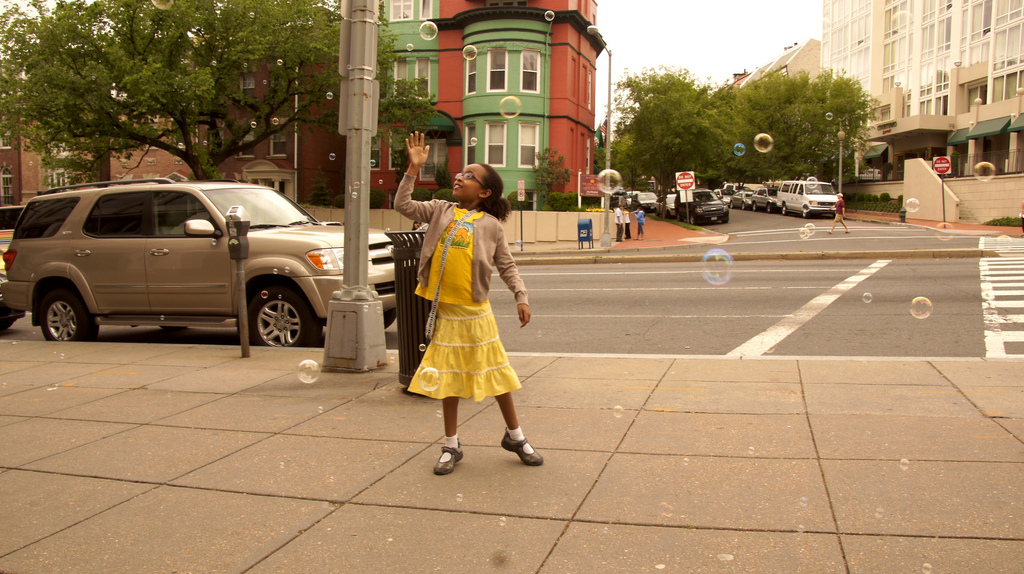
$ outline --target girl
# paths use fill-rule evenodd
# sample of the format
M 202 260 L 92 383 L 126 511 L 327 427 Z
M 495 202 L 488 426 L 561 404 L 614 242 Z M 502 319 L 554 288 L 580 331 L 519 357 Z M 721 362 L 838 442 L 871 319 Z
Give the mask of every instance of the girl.
M 509 289 L 514 292 L 521 328 L 531 320 L 527 292 L 507 245 L 501 223 L 510 213 L 511 205 L 503 195 L 503 181 L 491 165 L 471 164 L 454 177 L 453 194 L 458 204 L 440 200 L 412 201 L 411 196 L 417 175 L 430 153 L 422 133 L 414 132 L 406 140 L 410 164 L 396 194 L 394 208 L 403 216 L 428 223 L 419 265 L 417 294 L 433 302 L 427 329 L 431 342 L 409 386 L 409 391 L 442 400 L 445 440 L 441 455 L 434 468 L 435 475 L 449 474 L 464 456 L 457 435 L 459 397 L 479 400 L 493 395 L 500 408 L 507 427 L 500 444 L 506 450 L 516 453 L 524 464 L 538 467 L 544 460 L 526 440 L 519 426 L 511 392 L 521 387 L 518 376 L 509 364 L 488 299 L 492 262 Z

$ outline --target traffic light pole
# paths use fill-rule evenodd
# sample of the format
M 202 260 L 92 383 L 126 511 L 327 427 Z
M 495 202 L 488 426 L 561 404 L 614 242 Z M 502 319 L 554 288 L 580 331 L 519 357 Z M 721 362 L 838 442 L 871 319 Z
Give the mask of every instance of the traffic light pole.
M 339 48 L 339 70 L 342 77 L 339 107 L 339 132 L 346 136 L 345 201 L 344 271 L 342 289 L 333 294 L 329 307 L 323 366 L 324 371 L 367 371 L 387 364 L 382 304 L 377 295 L 368 285 L 369 250 L 368 244 L 370 182 L 370 145 L 377 128 L 379 85 L 375 79 L 378 30 L 377 26 L 378 0 L 341 0 L 342 21 Z

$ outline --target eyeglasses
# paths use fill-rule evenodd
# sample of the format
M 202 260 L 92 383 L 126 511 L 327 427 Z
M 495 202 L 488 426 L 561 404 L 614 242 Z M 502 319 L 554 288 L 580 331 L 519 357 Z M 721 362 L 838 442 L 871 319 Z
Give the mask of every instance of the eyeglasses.
M 463 173 L 459 173 L 455 175 L 455 179 L 461 178 L 465 180 L 469 180 L 480 181 L 475 174 L 471 172 L 465 172 Z

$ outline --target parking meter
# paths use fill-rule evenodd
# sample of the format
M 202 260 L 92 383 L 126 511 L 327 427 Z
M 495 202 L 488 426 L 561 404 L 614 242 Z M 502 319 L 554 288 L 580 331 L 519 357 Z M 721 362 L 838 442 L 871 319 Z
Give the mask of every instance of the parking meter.
M 243 260 L 248 257 L 249 249 L 247 234 L 250 224 L 249 215 L 243 206 L 232 206 L 227 211 L 225 215 L 227 222 L 229 239 L 228 244 L 229 256 L 234 260 Z
M 242 357 L 247 359 L 250 355 L 249 342 L 249 331 L 245 282 L 244 260 L 248 257 L 249 249 L 247 234 L 250 224 L 250 217 L 243 206 L 231 206 L 225 214 L 228 230 L 228 249 L 230 258 L 235 261 L 237 310 L 240 342 Z

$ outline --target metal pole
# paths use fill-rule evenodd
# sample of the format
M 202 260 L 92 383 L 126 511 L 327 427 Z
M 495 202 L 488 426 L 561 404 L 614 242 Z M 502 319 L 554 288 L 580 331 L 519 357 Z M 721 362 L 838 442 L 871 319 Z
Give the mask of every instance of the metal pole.
M 606 44 L 605 49 L 608 56 L 608 94 L 606 118 L 607 126 L 605 144 L 606 148 L 605 159 L 605 170 L 610 169 L 611 165 L 612 120 L 611 112 L 612 108 L 611 97 L 612 99 L 612 53 Z M 605 210 L 605 215 L 604 230 L 601 239 L 601 246 L 606 248 L 612 246 L 610 230 L 610 213 L 609 209 L 611 205 L 609 194 L 605 194 L 608 204 Z
M 938 174 L 939 179 L 940 183 L 940 201 L 942 205 L 942 220 L 945 224 L 946 220 L 946 212 L 944 194 L 943 174 Z
M 244 264 L 244 260 L 235 260 L 236 274 L 238 314 L 238 319 L 241 354 L 241 358 L 250 358 L 249 330 L 246 296 Z

